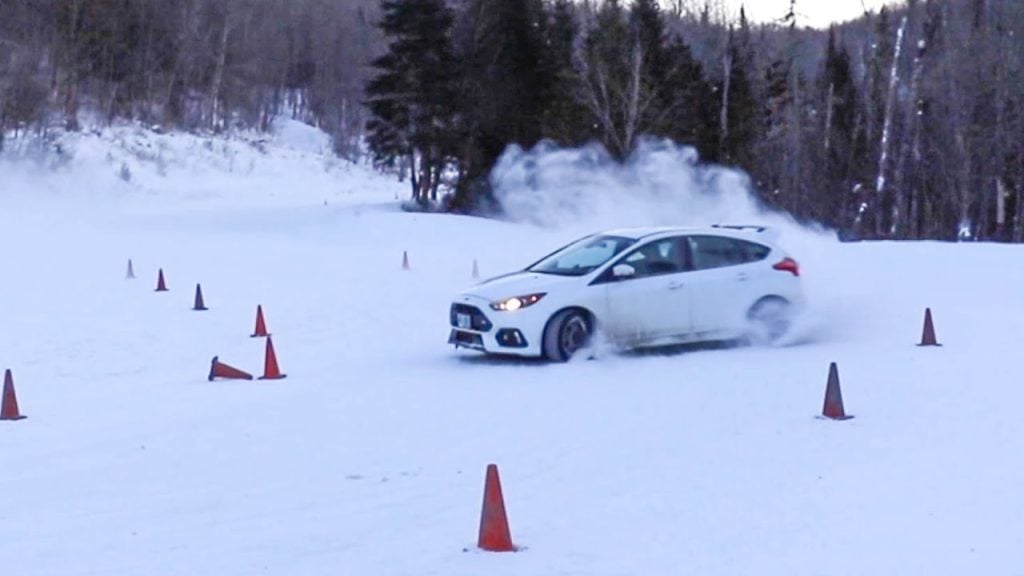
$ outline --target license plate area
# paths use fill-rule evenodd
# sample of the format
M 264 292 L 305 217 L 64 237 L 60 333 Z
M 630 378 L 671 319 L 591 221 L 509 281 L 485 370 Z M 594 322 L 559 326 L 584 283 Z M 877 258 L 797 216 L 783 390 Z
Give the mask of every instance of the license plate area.
M 472 326 L 472 319 L 469 314 L 461 313 L 456 313 L 456 324 L 458 328 L 465 329 L 470 329 Z

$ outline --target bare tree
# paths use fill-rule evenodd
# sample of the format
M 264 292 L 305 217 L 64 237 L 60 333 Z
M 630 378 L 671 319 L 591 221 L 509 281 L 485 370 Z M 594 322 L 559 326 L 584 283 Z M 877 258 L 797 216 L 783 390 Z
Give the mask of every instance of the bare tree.
M 607 62 L 594 59 L 584 60 L 579 64 L 584 79 L 582 92 L 585 104 L 600 125 L 603 138 L 609 145 L 609 151 L 618 157 L 624 157 L 635 148 L 637 138 L 642 130 L 641 120 L 647 113 L 655 99 L 653 90 L 644 89 L 641 74 L 645 55 L 637 42 L 633 42 L 628 51 L 626 72 L 625 76 L 617 76 L 610 70 Z

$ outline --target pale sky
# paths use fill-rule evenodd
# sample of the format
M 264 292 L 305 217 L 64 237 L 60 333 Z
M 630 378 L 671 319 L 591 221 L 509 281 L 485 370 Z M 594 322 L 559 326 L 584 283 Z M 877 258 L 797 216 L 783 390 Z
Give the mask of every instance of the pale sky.
M 831 22 L 841 22 L 854 19 L 862 15 L 865 8 L 875 13 L 882 5 L 901 3 L 894 0 L 796 0 L 798 25 L 826 28 Z M 779 19 L 788 12 L 790 0 L 724 0 L 728 10 L 737 15 L 741 4 L 745 7 L 747 16 L 753 23 Z

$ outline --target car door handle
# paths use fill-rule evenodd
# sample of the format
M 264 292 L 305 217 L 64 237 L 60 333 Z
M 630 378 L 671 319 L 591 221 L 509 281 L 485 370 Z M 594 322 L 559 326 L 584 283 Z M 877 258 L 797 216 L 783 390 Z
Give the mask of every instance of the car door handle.
M 680 289 L 684 287 L 684 283 L 680 282 L 673 281 L 666 285 L 669 290 L 676 290 Z
M 743 282 L 747 281 L 749 276 L 745 273 L 741 273 L 736 276 L 738 281 Z

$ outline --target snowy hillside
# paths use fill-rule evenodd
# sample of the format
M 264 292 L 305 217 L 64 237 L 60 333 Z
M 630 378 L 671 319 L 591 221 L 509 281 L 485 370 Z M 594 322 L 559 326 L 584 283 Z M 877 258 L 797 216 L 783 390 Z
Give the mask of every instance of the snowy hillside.
M 832 237 L 759 212 L 734 173 L 693 169 L 682 150 L 655 147 L 621 170 L 587 162 L 585 151 L 507 157 L 498 180 L 523 221 L 543 205 L 544 226 L 458 216 L 409 214 L 397 209 L 407 185 L 330 157 L 318 133 L 287 124 L 276 138 L 213 140 L 119 129 L 62 140 L 62 159 L 20 148 L 0 160 L 0 369 L 11 368 L 24 421 L 0 421 L 0 552 L 5 574 L 49 576 L 94 574 L 273 575 L 618 575 L 1017 574 L 1024 529 L 1024 472 L 1013 460 L 1024 448 L 1023 391 L 1016 373 L 1024 250 L 1017 246 L 925 243 L 837 243 Z M 599 359 L 562 365 L 481 358 L 446 346 L 449 298 L 469 283 L 474 258 L 485 276 L 520 267 L 586 229 L 618 223 L 729 221 L 755 218 L 783 228 L 782 244 L 800 260 L 812 306 L 792 346 L 638 354 L 601 353 Z M 485 466 L 499 464 L 516 554 L 487 553 L 475 549 Z M 258 376 L 263 370 L 264 341 L 251 337 L 257 304 L 262 306 L 285 380 L 206 381 L 212 356 Z M 827 370 L 837 361 L 850 421 L 819 420 Z M 917 348 L 925 306 L 933 309 L 941 348 Z M 580 210 L 572 200 L 600 188 L 617 201 Z M 208 312 L 191 311 L 196 283 L 201 283 Z M 162 267 L 170 291 L 153 292 Z M 124 279 L 129 258 L 138 278 Z
M 61 203 L 68 201 L 67 195 L 86 201 L 135 199 L 163 195 L 178 204 L 226 202 L 273 203 L 322 202 L 342 199 L 347 202 L 393 200 L 393 193 L 406 191 L 391 179 L 364 177 L 365 171 L 333 155 L 329 138 L 319 130 L 297 122 L 280 121 L 271 134 L 244 132 L 218 138 L 180 133 L 165 134 L 130 125 L 77 133 L 60 133 L 46 143 L 31 139 L 9 140 L 1 157 L 7 190 L 47 190 L 59 195 Z

